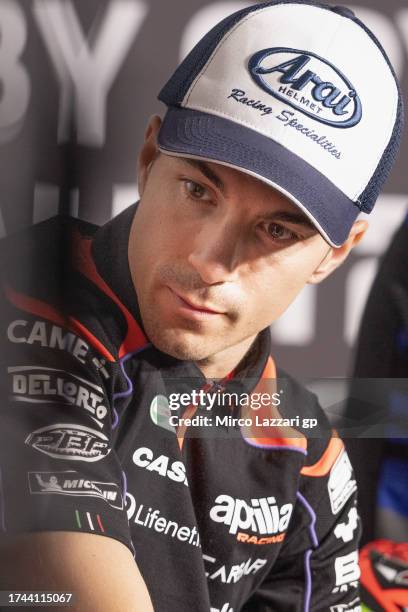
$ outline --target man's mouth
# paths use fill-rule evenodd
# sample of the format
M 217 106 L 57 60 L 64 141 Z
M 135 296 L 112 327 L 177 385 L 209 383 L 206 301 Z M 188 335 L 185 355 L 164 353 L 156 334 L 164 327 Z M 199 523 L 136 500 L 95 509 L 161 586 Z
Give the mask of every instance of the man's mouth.
M 210 315 L 220 315 L 227 314 L 223 311 L 211 304 L 204 303 L 200 303 L 196 300 L 181 294 L 178 290 L 174 290 L 172 287 L 168 286 L 169 289 L 185 308 L 190 310 L 193 312 L 205 314 Z

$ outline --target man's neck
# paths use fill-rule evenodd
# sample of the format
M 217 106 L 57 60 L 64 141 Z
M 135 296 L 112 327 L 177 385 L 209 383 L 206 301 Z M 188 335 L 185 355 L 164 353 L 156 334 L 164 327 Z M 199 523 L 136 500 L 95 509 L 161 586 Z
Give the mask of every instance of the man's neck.
M 240 363 L 248 352 L 250 348 L 257 336 L 255 335 L 232 347 L 230 347 L 214 355 L 202 360 L 196 362 L 196 364 L 206 378 L 212 379 L 223 378 L 235 369 Z

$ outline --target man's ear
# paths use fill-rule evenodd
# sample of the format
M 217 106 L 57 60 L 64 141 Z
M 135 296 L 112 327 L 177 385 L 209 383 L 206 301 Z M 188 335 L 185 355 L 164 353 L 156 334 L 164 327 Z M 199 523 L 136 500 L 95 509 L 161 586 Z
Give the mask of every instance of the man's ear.
M 145 132 L 144 143 L 139 154 L 138 159 L 137 167 L 138 187 L 140 196 L 143 194 L 147 181 L 151 167 L 157 156 L 158 152 L 157 138 L 162 122 L 158 115 L 155 115 L 150 118 Z
M 348 238 L 344 244 L 339 247 L 331 247 L 325 258 L 319 265 L 314 272 L 308 282 L 310 284 L 318 284 L 326 278 L 343 263 L 351 251 L 361 240 L 368 229 L 368 221 L 358 220 L 354 222 L 354 223 L 350 231 Z

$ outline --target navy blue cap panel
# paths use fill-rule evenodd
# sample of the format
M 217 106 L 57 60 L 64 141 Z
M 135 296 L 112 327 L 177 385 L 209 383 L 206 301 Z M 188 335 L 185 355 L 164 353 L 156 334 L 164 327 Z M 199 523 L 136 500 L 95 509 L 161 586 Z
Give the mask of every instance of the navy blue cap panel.
M 345 196 L 335 185 L 309 164 L 275 141 L 255 131 L 226 119 L 217 116 L 181 108 L 170 108 L 165 117 L 158 137 L 159 147 L 164 150 L 179 155 L 192 156 L 221 162 L 258 176 L 261 181 L 273 183 L 280 190 L 287 192 L 308 214 L 335 247 L 344 243 L 351 227 L 360 212 L 358 206 Z

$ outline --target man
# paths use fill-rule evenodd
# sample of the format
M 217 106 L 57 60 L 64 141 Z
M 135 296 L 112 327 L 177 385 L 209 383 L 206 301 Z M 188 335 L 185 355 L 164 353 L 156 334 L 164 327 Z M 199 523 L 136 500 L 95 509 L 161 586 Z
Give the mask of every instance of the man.
M 397 150 L 402 121 L 401 99 L 393 71 L 379 44 L 349 10 L 302 2 L 256 4 L 227 18 L 207 34 L 178 69 L 159 96 L 168 107 L 165 119 L 151 118 L 137 168 L 141 201 L 100 229 L 75 221 L 54 219 L 7 246 L 7 269 L 3 270 L 5 346 L 3 432 L 1 449 L 3 549 L 2 588 L 73 591 L 78 610 L 151 610 L 151 603 L 158 612 L 221 611 L 358 610 L 358 522 L 355 479 L 342 442 L 333 434 L 315 398 L 278 369 L 272 359 L 268 326 L 283 312 L 306 283 L 319 283 L 340 265 L 368 227 L 357 215 L 371 210 Z M 40 484 L 56 477 L 62 491 L 49 492 Z M 9 263 L 16 248 L 25 268 L 12 269 Z M 18 580 L 9 568 L 15 558 L 21 571 Z

